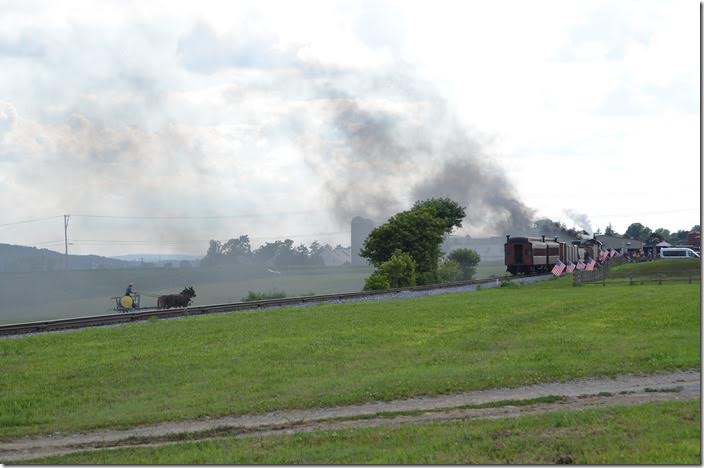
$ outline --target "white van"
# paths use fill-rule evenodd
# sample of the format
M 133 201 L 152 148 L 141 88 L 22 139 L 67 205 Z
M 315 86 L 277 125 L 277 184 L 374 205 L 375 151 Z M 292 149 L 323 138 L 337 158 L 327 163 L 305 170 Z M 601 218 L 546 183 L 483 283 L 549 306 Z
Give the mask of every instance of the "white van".
M 700 256 L 698 253 L 689 248 L 662 248 L 660 251 L 660 257 L 668 259 L 673 258 L 699 258 Z

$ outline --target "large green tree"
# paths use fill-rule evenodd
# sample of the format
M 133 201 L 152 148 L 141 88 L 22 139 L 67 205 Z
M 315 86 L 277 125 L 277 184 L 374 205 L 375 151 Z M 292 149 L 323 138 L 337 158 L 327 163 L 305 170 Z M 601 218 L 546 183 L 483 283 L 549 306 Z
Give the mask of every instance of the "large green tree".
M 651 229 L 645 226 L 640 223 L 632 223 L 627 229 L 624 234 L 624 237 L 643 241 L 647 241 L 652 231 Z
M 415 263 L 418 284 L 427 284 L 437 280 L 438 261 L 441 254 L 440 248 L 445 234 L 449 234 L 455 227 L 461 227 L 465 213 L 465 209 L 447 197 L 416 202 L 410 210 L 400 212 L 393 216 L 384 224 L 374 229 L 366 239 L 360 253 L 362 257 L 367 258 L 374 266 L 379 267 L 390 258 L 396 250 L 408 253 Z

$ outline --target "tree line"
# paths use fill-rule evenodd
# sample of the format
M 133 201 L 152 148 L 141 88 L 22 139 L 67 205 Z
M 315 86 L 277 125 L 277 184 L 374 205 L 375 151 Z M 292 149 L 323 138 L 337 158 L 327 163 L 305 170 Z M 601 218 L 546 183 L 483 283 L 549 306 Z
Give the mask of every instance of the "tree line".
M 689 230 L 679 230 L 675 232 L 671 232 L 667 229 L 662 228 L 658 228 L 654 230 L 640 223 L 635 222 L 629 225 L 626 231 L 622 234 L 615 232 L 610 223 L 605 230 L 604 234 L 609 236 L 640 240 L 647 244 L 652 244 L 664 241 L 674 245 L 678 245 L 687 244 L 688 233 L 694 231 L 701 232 L 700 225 L 695 225 Z
M 237 238 L 230 239 L 223 243 L 216 240 L 210 240 L 208 249 L 201 261 L 201 266 L 207 266 L 223 264 L 255 264 L 273 266 L 293 265 L 298 266 L 325 266 L 322 252 L 326 249 L 333 249 L 328 244 L 322 245 L 316 240 L 308 246 L 301 244 L 294 246 L 294 241 L 290 239 L 280 240 L 265 243 L 256 249 L 252 250 L 249 235 L 242 235 Z

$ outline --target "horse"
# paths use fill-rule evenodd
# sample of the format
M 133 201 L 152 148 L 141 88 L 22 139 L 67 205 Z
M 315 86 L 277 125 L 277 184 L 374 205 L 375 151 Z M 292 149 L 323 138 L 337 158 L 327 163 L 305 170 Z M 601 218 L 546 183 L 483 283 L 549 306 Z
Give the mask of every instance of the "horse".
M 191 302 L 193 297 L 197 297 L 193 287 L 191 286 L 185 288 L 180 294 L 176 294 L 164 295 L 158 297 L 157 304 L 157 309 L 163 309 L 175 307 L 184 307 L 189 306 Z

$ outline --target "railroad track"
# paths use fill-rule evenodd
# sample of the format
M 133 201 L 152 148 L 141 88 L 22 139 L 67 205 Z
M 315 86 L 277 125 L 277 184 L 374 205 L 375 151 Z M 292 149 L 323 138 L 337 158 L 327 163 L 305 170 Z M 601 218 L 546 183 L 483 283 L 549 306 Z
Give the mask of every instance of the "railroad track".
M 0 336 L 16 335 L 109 325 L 129 323 L 157 318 L 173 318 L 187 316 L 261 309 L 275 307 L 304 305 L 331 302 L 409 292 L 447 289 L 471 285 L 495 284 L 501 280 L 497 278 L 454 282 L 437 285 L 429 285 L 389 289 L 383 290 L 318 295 L 222 304 L 191 306 L 182 308 L 141 310 L 136 312 L 116 313 L 73 318 L 0 325 Z M 521 278 L 552 276 L 548 274 L 535 274 L 509 278 L 509 282 L 523 279 Z

